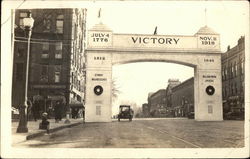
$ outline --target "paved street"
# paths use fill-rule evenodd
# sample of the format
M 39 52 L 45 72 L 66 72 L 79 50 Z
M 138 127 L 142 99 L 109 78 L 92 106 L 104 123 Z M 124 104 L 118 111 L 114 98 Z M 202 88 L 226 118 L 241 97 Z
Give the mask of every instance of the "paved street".
M 188 119 L 136 119 L 131 122 L 127 120 L 123 120 L 119 122 L 116 120 L 110 123 L 87 123 L 62 130 L 52 134 L 47 135 L 14 145 L 15 146 L 38 148 L 203 148 L 242 147 L 244 144 L 244 121 L 232 121 L 210 122 L 200 122 Z

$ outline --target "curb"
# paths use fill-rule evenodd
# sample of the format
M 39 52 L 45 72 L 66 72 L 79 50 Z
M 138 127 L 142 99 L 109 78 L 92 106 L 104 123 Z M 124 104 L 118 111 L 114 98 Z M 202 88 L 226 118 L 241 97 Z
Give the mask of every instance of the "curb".
M 82 124 L 83 124 L 82 120 L 81 122 L 73 123 L 74 124 L 65 125 L 57 127 L 50 129 L 49 128 L 49 133 L 52 133 L 60 130 L 66 128 L 68 128 Z M 41 130 L 41 132 L 34 133 L 26 136 L 26 140 L 28 140 L 33 139 L 33 138 L 42 136 L 46 134 L 47 134 L 47 130 Z

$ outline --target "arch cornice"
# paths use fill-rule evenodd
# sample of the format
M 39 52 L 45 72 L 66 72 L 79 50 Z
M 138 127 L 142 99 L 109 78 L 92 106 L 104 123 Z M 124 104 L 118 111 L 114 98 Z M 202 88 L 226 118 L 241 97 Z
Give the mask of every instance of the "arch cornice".
M 191 67 L 195 67 L 200 65 L 202 59 L 204 58 L 221 56 L 221 52 L 213 52 L 205 51 L 207 52 L 202 51 L 198 52 L 199 51 L 183 50 L 179 51 L 173 50 L 175 51 L 165 50 L 152 50 L 148 49 L 142 50 L 130 49 L 124 50 L 126 49 L 87 49 L 87 54 L 95 53 L 102 54 L 109 54 L 110 57 L 111 55 L 111 61 L 112 65 L 121 64 L 140 62 L 163 62 L 174 63 L 184 65 Z

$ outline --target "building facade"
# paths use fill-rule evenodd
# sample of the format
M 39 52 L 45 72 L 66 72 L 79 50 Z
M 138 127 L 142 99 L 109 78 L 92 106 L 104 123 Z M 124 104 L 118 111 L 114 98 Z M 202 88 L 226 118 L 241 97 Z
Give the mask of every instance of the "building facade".
M 231 49 L 229 45 L 228 48 L 226 52 L 222 54 L 221 63 L 222 61 L 222 80 L 223 108 L 223 112 L 224 118 L 227 113 L 232 112 L 237 112 L 240 114 L 241 118 L 244 118 L 244 100 L 245 92 L 244 94 L 245 84 L 245 79 L 244 81 L 245 75 L 245 39 L 246 38 L 242 37 L 238 40 L 238 44 L 234 47 L 232 48 Z
M 32 101 L 38 100 L 40 104 L 39 105 L 41 111 L 46 111 L 50 107 L 54 105 L 57 100 L 61 101 L 63 106 L 62 110 L 68 110 L 69 106 L 79 105 L 83 105 L 84 99 L 85 58 L 86 22 L 86 9 L 75 9 L 31 9 L 32 16 L 34 19 L 34 25 L 32 29 L 32 32 L 30 48 L 30 57 L 28 89 L 28 98 Z M 24 103 L 24 89 L 27 52 L 27 39 L 25 36 L 25 31 L 23 25 L 23 20 L 27 15 L 28 10 L 22 10 L 15 10 L 15 30 L 14 53 L 14 59 L 12 88 L 12 106 L 17 108 Z
M 172 88 L 180 84 L 181 82 L 180 83 L 179 79 L 169 79 L 168 81 L 168 85 L 166 89 L 167 101 L 167 107 L 172 107 Z
M 166 104 L 167 108 L 166 106 L 167 110 L 166 110 L 167 112 L 167 117 L 173 117 L 174 115 L 174 110 L 172 106 L 172 88 L 180 84 L 181 82 L 180 83 L 179 79 L 169 79 L 168 81 L 168 85 L 166 89 L 166 101 L 167 99 L 166 103 L 167 102 Z
M 166 91 L 165 89 L 161 89 L 156 92 L 152 94 L 148 97 L 148 101 L 150 110 L 150 115 L 153 117 L 158 117 L 165 116 L 166 112 Z
M 190 112 L 194 112 L 194 79 L 193 77 L 189 79 L 176 86 L 172 88 L 172 107 L 174 111 L 174 116 L 177 117 L 187 117 Z
M 150 115 L 150 109 L 148 103 L 144 103 L 143 105 L 142 103 L 142 111 L 143 117 L 149 117 Z

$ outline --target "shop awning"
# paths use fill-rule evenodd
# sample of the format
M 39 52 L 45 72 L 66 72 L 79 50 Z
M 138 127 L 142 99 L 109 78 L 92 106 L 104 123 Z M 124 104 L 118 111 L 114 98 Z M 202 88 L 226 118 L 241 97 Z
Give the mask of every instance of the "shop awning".
M 84 107 L 83 103 L 71 103 L 70 102 L 69 107 L 74 108 L 84 108 Z

